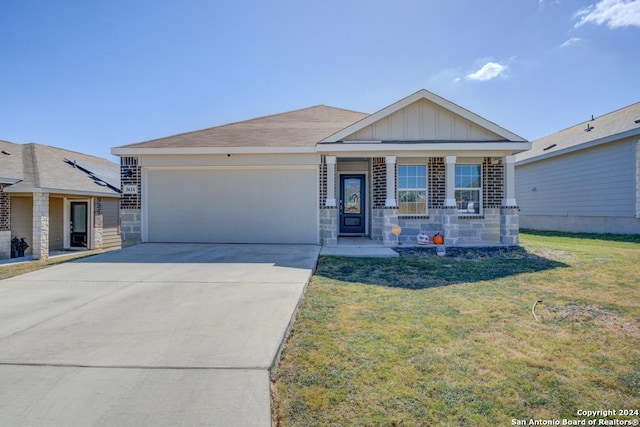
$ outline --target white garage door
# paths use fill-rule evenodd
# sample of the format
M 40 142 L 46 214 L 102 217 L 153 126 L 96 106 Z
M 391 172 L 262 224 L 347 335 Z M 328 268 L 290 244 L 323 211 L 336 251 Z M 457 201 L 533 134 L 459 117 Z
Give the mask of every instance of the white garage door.
M 317 178 L 317 169 L 260 168 L 234 169 L 195 169 L 157 170 L 151 169 L 147 171 L 146 204 L 147 240 L 153 242 L 265 243 L 318 243 Z

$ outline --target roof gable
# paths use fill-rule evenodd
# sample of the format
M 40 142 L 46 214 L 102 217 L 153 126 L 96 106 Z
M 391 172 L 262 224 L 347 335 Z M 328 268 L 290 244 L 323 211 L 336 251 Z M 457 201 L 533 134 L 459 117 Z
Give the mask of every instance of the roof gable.
M 525 141 L 523 138 L 457 105 L 423 89 L 355 123 L 324 139 L 320 143 L 327 143 L 343 141 L 462 141 Z

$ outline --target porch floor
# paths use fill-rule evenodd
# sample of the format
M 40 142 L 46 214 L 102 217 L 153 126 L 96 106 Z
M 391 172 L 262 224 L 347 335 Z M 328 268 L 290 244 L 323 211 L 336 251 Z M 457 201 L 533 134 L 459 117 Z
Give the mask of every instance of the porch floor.
M 400 255 L 389 247 L 385 247 L 381 241 L 375 241 L 366 236 L 360 237 L 345 236 L 343 237 L 338 237 L 338 242 L 337 246 L 322 246 L 320 253 L 321 256 L 335 256 L 358 257 L 369 257 L 384 258 L 397 257 Z

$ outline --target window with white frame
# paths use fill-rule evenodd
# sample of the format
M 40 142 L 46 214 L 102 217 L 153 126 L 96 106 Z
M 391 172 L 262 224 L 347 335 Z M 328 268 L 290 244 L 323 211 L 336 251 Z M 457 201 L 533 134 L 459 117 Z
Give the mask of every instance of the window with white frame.
M 481 191 L 482 187 L 481 176 L 481 164 L 457 164 L 455 167 L 455 196 L 459 215 L 479 215 L 482 199 Z
M 416 215 L 427 215 L 427 165 L 398 165 L 397 170 L 398 200 L 398 214 L 407 216 Z

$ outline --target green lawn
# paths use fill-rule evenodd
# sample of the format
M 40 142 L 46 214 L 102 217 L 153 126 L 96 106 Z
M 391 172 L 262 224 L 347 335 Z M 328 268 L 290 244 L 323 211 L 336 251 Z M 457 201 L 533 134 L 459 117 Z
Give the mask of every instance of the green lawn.
M 455 258 L 430 256 L 390 259 L 358 259 L 323 256 L 302 302 L 290 336 L 274 375 L 274 418 L 280 426 L 400 426 L 432 425 L 473 426 L 512 425 L 512 419 L 582 419 L 577 410 L 640 409 L 640 236 L 612 236 L 525 232 L 520 237 L 524 249 L 485 257 L 470 250 Z M 537 321 L 532 315 L 532 305 L 539 300 L 536 309 Z

